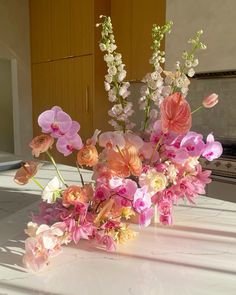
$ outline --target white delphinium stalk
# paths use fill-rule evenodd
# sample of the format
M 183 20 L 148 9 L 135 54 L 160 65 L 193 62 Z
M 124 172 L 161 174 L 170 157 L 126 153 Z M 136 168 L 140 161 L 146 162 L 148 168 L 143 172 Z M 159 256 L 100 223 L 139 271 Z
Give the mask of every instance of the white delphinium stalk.
M 166 76 L 165 81 L 168 81 L 170 86 L 172 87 L 172 92 L 177 92 L 177 91 L 182 93 L 184 97 L 187 95 L 188 91 L 188 87 L 190 83 L 188 77 L 190 78 L 194 76 L 195 72 L 195 67 L 198 66 L 199 62 L 197 58 L 195 57 L 195 53 L 198 49 L 203 50 L 207 48 L 205 44 L 203 44 L 200 40 L 201 35 L 203 34 L 203 30 L 199 30 L 194 38 L 189 38 L 188 43 L 192 45 L 192 47 L 189 52 L 185 51 L 183 52 L 182 56 L 182 60 L 183 60 L 182 64 L 178 61 L 177 60 L 176 67 L 176 71 L 173 76 L 173 72 L 172 74 L 172 80 L 170 77 L 170 72 L 163 72 Z
M 135 124 L 132 123 L 129 118 L 133 113 L 133 107 L 132 103 L 127 101 L 127 97 L 128 97 L 130 93 L 129 89 L 130 85 L 129 83 L 124 81 L 126 74 L 125 66 L 122 61 L 122 55 L 115 51 L 117 47 L 115 43 L 115 40 L 112 27 L 111 18 L 106 16 L 102 16 L 99 18 L 103 18 L 103 22 L 96 26 L 102 26 L 101 34 L 102 38 L 99 45 L 101 51 L 105 52 L 104 59 L 107 65 L 107 74 L 105 77 L 105 89 L 108 93 L 108 98 L 110 102 L 114 103 L 113 107 L 107 113 L 113 118 L 108 122 L 117 130 L 123 130 L 124 132 L 133 128 Z
M 161 41 L 162 41 L 166 33 L 169 33 L 171 29 L 173 22 L 169 22 L 161 27 L 154 24 L 152 30 L 152 37 L 153 43 L 151 47 L 153 52 L 150 61 L 149 61 L 153 68 L 153 72 L 146 75 L 141 81 L 146 84 L 141 88 L 141 97 L 139 101 L 140 109 L 145 111 L 145 116 L 142 128 L 143 131 L 147 130 L 149 124 L 151 118 L 153 122 L 156 118 L 152 116 L 158 112 L 153 112 L 150 119 L 151 108 L 152 104 L 159 106 L 165 96 L 169 95 L 172 89 L 168 86 L 165 86 L 163 82 L 164 82 L 162 75 L 163 70 L 161 66 L 165 61 L 165 52 L 160 49 L 161 45 Z

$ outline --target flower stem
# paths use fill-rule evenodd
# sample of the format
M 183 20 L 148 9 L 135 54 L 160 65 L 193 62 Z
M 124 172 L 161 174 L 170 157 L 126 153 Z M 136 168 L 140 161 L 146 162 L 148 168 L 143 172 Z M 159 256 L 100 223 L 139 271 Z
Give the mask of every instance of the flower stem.
M 81 182 L 84 187 L 84 182 L 83 177 L 80 170 L 78 163 L 76 163 L 77 169 L 80 176 Z
M 191 114 L 193 114 L 199 110 L 203 108 L 202 104 L 201 106 L 198 107 L 198 108 L 191 112 Z
M 33 175 L 31 178 L 40 189 L 44 190 L 44 187 L 40 184 L 38 180 L 35 179 Z
M 155 153 L 157 150 L 162 140 L 163 136 L 164 135 L 161 135 L 154 149 L 153 150 L 150 160 L 150 164 L 151 164 L 154 157 Z
M 68 186 L 65 182 L 65 181 L 60 172 L 54 159 L 51 154 L 47 151 L 48 152 L 46 152 L 52 163 L 53 164 L 56 171 L 60 179 L 65 186 L 68 187 Z

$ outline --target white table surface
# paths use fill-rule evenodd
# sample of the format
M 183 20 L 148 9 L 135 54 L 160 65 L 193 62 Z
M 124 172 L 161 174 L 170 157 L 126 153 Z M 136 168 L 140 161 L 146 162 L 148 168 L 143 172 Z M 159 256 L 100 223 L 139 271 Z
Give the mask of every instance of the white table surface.
M 165 227 L 158 225 L 152 225 L 144 229 L 139 229 L 139 225 L 132 225 L 139 233 L 136 239 L 118 247 L 117 252 L 111 253 L 95 248 L 87 241 L 81 241 L 77 246 L 73 245 L 65 246 L 62 254 L 51 259 L 51 264 L 38 274 L 27 273 L 22 264 L 22 254 L 24 250 L 24 241 L 26 237 L 23 232 L 31 212 L 37 209 L 37 204 L 40 198 L 39 191 L 34 183 L 24 186 L 17 186 L 12 179 L 14 171 L 0 172 L 0 295 L 11 294 L 20 294 L 80 295 L 93 294 L 104 295 L 109 294 L 130 295 L 184 295 L 207 294 L 236 295 L 236 204 L 219 200 L 203 197 L 199 197 L 196 207 L 182 204 L 175 208 L 174 221 L 175 225 L 171 227 Z M 37 178 L 44 184 L 55 175 L 53 169 L 50 165 L 45 165 L 39 173 Z M 74 183 L 80 179 L 74 168 L 62 166 L 62 172 L 68 182 Z M 91 173 L 84 171 L 85 178 L 89 179 Z

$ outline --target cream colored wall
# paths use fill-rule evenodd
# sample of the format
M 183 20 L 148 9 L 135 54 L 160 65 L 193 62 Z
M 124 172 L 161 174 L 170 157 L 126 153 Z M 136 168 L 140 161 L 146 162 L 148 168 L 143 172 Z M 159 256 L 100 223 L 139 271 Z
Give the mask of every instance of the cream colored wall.
M 186 42 L 197 30 L 202 29 L 204 30 L 204 34 L 203 39 L 208 47 L 207 50 L 200 54 L 200 65 L 196 68 L 198 72 L 205 71 L 211 71 L 231 69 L 236 69 L 236 35 L 235 31 L 236 23 L 236 1 L 234 0 L 166 0 L 166 19 L 174 21 L 174 26 L 171 34 L 166 39 L 166 68 L 172 69 L 175 63 L 180 57 L 182 52 L 186 47 Z
M 0 120 L 0 152 L 4 151 L 7 152 L 12 153 L 14 152 L 13 119 L 12 96 L 11 70 L 11 61 L 6 59 L 0 59 L 0 113 L 1 111 Z
M 30 57 L 29 32 L 29 5 L 28 0 L 0 0 L 0 58 L 6 58 L 12 60 L 12 74 L 13 96 L 14 129 L 15 147 L 15 153 L 19 155 L 26 155 L 29 153 L 28 144 L 32 136 L 32 122 L 31 89 Z

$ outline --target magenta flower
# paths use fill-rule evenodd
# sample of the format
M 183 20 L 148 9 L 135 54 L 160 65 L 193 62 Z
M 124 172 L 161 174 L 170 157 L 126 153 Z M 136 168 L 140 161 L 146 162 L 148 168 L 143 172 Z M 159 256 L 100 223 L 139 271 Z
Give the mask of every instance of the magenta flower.
M 72 120 L 70 116 L 66 113 L 60 108 L 60 107 L 56 106 L 49 110 L 48 110 L 40 114 L 38 118 L 38 123 L 41 128 L 43 133 L 50 133 L 52 137 L 58 138 L 58 137 L 62 136 L 67 133 L 70 129 L 72 125 Z
M 144 188 L 138 188 L 135 193 L 134 195 L 133 204 L 134 209 L 139 213 L 140 213 L 147 209 L 151 207 L 151 198 L 150 194 L 147 193 L 147 191 L 146 187 L 142 187 Z
M 154 215 L 154 212 L 153 208 L 148 208 L 146 209 L 140 213 L 139 218 L 139 224 L 146 227 L 149 226 Z
M 223 149 L 221 143 L 217 141 L 214 141 L 214 136 L 211 134 L 210 133 L 207 137 L 207 142 L 202 154 L 202 156 L 206 158 L 209 161 L 211 161 L 215 159 L 220 157 L 223 151 Z
M 188 132 L 181 141 L 180 148 L 184 148 L 187 152 L 190 157 L 199 157 L 204 149 L 205 145 L 203 141 L 203 137 L 202 135 L 195 132 Z
M 106 201 L 104 200 L 108 199 L 111 194 L 109 189 L 106 185 L 102 184 L 100 185 L 96 188 L 94 199 L 95 198 L 97 200 L 102 201 Z

